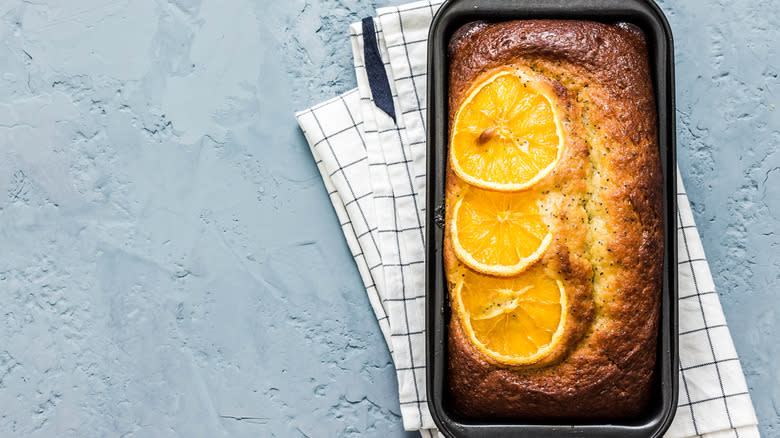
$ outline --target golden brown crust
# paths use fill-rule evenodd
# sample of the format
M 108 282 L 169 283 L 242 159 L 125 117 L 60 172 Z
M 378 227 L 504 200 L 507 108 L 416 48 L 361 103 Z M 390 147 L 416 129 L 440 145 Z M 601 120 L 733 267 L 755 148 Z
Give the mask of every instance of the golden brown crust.
M 561 348 L 543 363 L 523 368 L 502 366 L 489 359 L 471 344 L 455 311 L 449 323 L 449 382 L 455 408 L 465 416 L 479 418 L 618 418 L 636 415 L 643 410 L 650 395 L 655 359 L 663 263 L 662 182 L 657 140 L 655 106 L 645 43 L 640 33 L 631 27 L 583 21 L 531 20 L 490 24 L 477 22 L 460 28 L 450 42 L 449 125 L 472 86 L 498 68 L 526 68 L 549 81 L 554 92 L 567 146 L 556 169 L 531 189 L 546 195 L 554 239 L 540 262 L 565 285 L 570 312 Z M 448 219 L 457 197 L 465 190 L 475 190 L 458 179 L 448 165 L 446 197 Z M 449 232 L 445 230 L 444 259 L 448 280 L 463 268 L 452 251 Z

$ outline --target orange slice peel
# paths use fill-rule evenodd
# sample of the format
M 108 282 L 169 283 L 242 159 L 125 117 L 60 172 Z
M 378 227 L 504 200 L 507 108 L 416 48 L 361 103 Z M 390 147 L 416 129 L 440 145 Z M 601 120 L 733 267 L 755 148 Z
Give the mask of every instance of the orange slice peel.
M 467 183 L 485 189 L 497 191 L 520 191 L 531 187 L 551 172 L 561 158 L 564 147 L 564 138 L 550 85 L 520 70 L 502 70 L 480 82 L 466 98 L 456 114 L 450 145 L 450 159 L 454 172 Z
M 541 257 L 552 240 L 552 236 L 539 213 L 535 195 L 528 193 L 511 194 L 477 190 L 469 190 L 454 206 L 450 223 L 453 248 L 456 255 L 463 263 L 476 271 L 486 274 L 505 277 L 518 274 Z
M 537 364 L 552 353 L 559 346 L 564 333 L 567 315 L 567 301 L 565 291 L 561 282 L 546 275 L 541 267 L 535 267 L 516 277 L 508 278 L 491 277 L 469 272 L 459 279 L 454 289 L 456 305 L 465 331 L 474 345 L 485 355 L 502 364 L 515 366 Z

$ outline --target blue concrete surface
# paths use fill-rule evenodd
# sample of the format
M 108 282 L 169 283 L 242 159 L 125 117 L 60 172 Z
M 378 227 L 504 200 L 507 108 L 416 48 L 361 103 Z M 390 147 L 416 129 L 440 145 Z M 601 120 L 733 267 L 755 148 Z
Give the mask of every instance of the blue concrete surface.
M 402 430 L 391 362 L 313 162 L 292 115 L 296 111 L 355 86 L 346 26 L 382 6 L 403 1 L 125 0 L 72 0 L 67 2 L 9 0 L 0 3 L 0 379 L 0 436 L 79 437 L 407 436 Z M 780 86 L 778 82 L 780 23 L 777 4 L 747 0 L 711 3 L 696 1 L 662 3 L 674 30 L 677 46 L 679 158 L 704 243 L 765 436 L 779 436 L 778 307 L 780 185 Z

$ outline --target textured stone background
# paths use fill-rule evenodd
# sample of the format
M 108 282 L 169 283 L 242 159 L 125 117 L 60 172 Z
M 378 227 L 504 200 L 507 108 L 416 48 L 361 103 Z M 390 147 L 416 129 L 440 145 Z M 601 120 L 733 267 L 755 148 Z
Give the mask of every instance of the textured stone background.
M 127 0 L 7 1 L 0 1 L 0 409 L 0 435 L 42 437 L 155 436 L 402 436 L 393 369 L 356 272 L 293 112 L 355 86 L 346 26 L 381 6 L 404 1 Z M 766 437 L 780 435 L 778 368 L 778 229 L 780 169 L 780 87 L 778 73 L 780 26 L 777 4 L 747 0 L 723 1 L 718 4 L 697 0 L 662 3 L 675 32 L 677 46 L 679 159 L 720 294 Z

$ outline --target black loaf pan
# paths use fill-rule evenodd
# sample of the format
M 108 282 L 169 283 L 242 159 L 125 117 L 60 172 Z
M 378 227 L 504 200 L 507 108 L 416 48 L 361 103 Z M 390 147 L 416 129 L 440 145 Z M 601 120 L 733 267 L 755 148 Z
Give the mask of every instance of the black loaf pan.
M 438 428 L 448 436 L 463 437 L 611 437 L 630 438 L 662 436 L 671 423 L 677 403 L 678 385 L 676 187 L 675 122 L 673 44 L 670 28 L 661 10 L 650 0 L 451 0 L 442 6 L 434 18 L 429 35 L 428 49 L 427 142 L 427 211 L 435 213 L 428 215 L 426 225 L 426 274 L 427 382 L 428 404 Z M 442 257 L 444 197 L 448 131 L 448 68 L 447 47 L 451 36 L 461 25 L 478 20 L 493 22 L 541 18 L 589 20 L 610 23 L 628 22 L 640 26 L 647 39 L 657 105 L 659 144 L 664 178 L 665 264 L 659 337 L 653 394 L 650 406 L 641 417 L 609 423 L 600 422 L 556 423 L 535 422 L 531 420 L 490 422 L 469 420 L 458 416 L 451 407 L 447 379 L 447 326 L 450 315 Z

